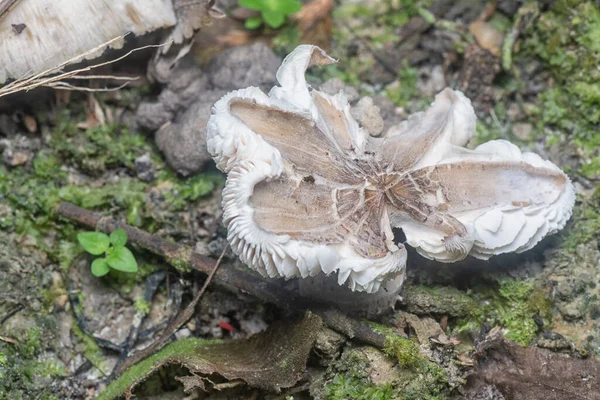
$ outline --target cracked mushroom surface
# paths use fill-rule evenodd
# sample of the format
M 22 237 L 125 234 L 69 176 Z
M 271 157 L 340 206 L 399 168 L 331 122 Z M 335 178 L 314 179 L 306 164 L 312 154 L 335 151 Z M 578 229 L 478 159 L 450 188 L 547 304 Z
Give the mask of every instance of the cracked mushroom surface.
M 232 249 L 244 263 L 266 276 L 286 278 L 336 274 L 338 285 L 347 284 L 351 290 L 373 293 L 383 287 L 389 291 L 397 291 L 403 282 L 407 255 L 404 244 L 394 243 L 392 227 L 402 228 L 406 236 L 406 243 L 428 258 L 445 262 L 455 262 L 469 255 L 482 259 L 501 253 L 527 251 L 546 236 L 561 230 L 570 217 L 574 201 L 574 189 L 568 177 L 556 165 L 503 140 L 489 141 L 472 150 L 463 147 L 475 134 L 476 117 L 470 102 L 462 93 L 447 88 L 438 94 L 428 110 L 414 114 L 376 139 L 370 136 L 352 117 L 347 99 L 342 91 L 332 96 L 309 88 L 304 75 L 306 68 L 337 62 L 316 46 L 301 45 L 286 57 L 277 73 L 278 84 L 267 95 L 255 86 L 230 92 L 216 103 L 207 126 L 207 146 L 218 167 L 229 176 L 223 193 L 224 221 Z

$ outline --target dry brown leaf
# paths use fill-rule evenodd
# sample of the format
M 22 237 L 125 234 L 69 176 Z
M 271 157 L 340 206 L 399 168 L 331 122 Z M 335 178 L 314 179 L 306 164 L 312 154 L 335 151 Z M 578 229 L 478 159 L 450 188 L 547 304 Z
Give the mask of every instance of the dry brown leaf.
M 244 340 L 234 340 L 221 343 L 210 343 L 197 339 L 185 339 L 169 345 L 158 353 L 137 364 L 126 371 L 116 380 L 111 383 L 98 399 L 111 399 L 121 395 L 145 379 L 153 372 L 167 364 L 179 364 L 189 369 L 192 375 L 181 379 L 188 388 L 201 387 L 207 382 L 198 375 L 218 374 L 229 380 L 242 380 L 250 386 L 270 391 L 274 391 L 293 386 L 304 374 L 309 353 L 322 323 L 321 318 L 314 314 L 307 312 L 301 320 L 293 322 L 282 322 L 274 324 L 265 331 Z
M 483 21 L 476 21 L 469 25 L 469 29 L 475 38 L 478 44 L 483 48 L 489 51 L 496 56 L 500 56 L 502 45 L 504 38 L 501 32 L 490 24 Z
M 33 133 L 37 132 L 37 122 L 34 117 L 33 117 L 29 115 L 24 115 L 23 118 L 23 122 L 28 132 Z

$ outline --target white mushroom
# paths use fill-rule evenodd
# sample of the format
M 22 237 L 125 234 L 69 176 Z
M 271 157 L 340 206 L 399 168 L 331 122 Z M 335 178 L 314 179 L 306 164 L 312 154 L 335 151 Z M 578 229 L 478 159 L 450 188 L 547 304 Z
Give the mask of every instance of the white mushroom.
M 130 32 L 139 35 L 162 28 L 174 27 L 166 42 L 172 41 L 178 44 L 191 37 L 195 29 L 206 23 L 210 16 L 216 16 L 220 14 L 213 6 L 214 1 L 200 0 L 192 2 L 179 0 L 13 0 L 0 1 L 0 80 L 0 84 L 9 79 L 20 79 L 46 71 Z M 101 48 L 94 54 L 86 54 L 89 60 L 102 54 L 105 48 Z M 111 42 L 112 47 L 118 48 L 122 46 L 123 40 Z M 7 5 L 12 5 L 11 9 L 3 9 Z
M 462 147 L 474 136 L 476 118 L 470 102 L 461 92 L 445 88 L 427 111 L 413 115 L 378 138 L 371 137 L 353 120 L 344 92 L 331 96 L 309 88 L 303 75 L 308 66 L 329 64 L 336 62 L 317 46 L 301 45 L 287 56 L 276 75 L 281 86 L 273 87 L 268 96 L 255 86 L 231 92 L 216 103 L 207 128 L 207 146 L 218 167 L 228 175 L 223 195 L 224 221 L 231 247 L 248 266 L 269 277 L 305 277 L 320 274 L 337 274 L 337 281 L 356 291 L 376 292 L 384 284 L 388 290 L 396 290 L 403 282 L 407 249 L 393 241 L 392 227 L 402 228 L 409 244 L 426 257 L 445 262 L 461 260 L 469 254 L 484 259 L 496 254 L 529 250 L 545 236 L 561 229 L 569 218 L 574 202 L 574 189 L 569 179 L 558 167 L 532 153 L 523 153 L 514 145 L 503 140 L 490 141 L 471 151 Z

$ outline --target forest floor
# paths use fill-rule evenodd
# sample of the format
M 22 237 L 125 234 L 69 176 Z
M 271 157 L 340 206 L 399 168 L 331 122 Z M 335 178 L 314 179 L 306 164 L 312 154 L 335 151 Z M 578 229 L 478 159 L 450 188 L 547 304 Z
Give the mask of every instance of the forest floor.
M 182 380 L 191 391 L 185 395 L 179 376 L 186 376 L 185 363 L 170 354 L 176 365 L 161 368 L 133 390 L 138 399 L 149 399 L 511 399 L 517 381 L 506 374 L 519 370 L 526 398 L 542 398 L 536 387 L 550 378 L 536 369 L 543 358 L 582 382 L 562 382 L 557 399 L 597 398 L 598 375 L 584 388 L 579 385 L 600 368 L 593 360 L 600 354 L 600 77 L 600 6 L 595 1 L 538 1 L 500 0 L 496 2 L 404 0 L 356 1 L 322 2 L 327 12 L 274 29 L 244 30 L 243 21 L 230 17 L 216 21 L 199 33 L 192 51 L 163 85 L 143 79 L 116 92 L 79 93 L 41 89 L 0 100 L 0 353 L 0 399 L 90 399 L 103 392 L 128 351 L 148 346 L 200 290 L 206 275 L 174 268 L 162 258 L 131 245 L 140 270 L 136 274 L 114 271 L 99 279 L 91 274 L 91 257 L 84 254 L 76 236 L 87 229 L 57 215 L 55 206 L 62 201 L 100 212 L 175 243 L 188 245 L 201 255 L 217 259 L 226 247 L 226 231 L 221 225 L 221 190 L 225 182 L 205 151 L 196 145 L 213 103 L 228 91 L 253 85 L 266 90 L 276 84 L 275 73 L 283 57 L 300 43 L 319 44 L 340 63 L 308 72 L 312 86 L 334 93 L 343 88 L 354 106 L 363 96 L 371 96 L 388 127 L 430 104 L 435 94 L 447 86 L 462 91 L 471 99 L 479 119 L 472 147 L 491 139 L 505 139 L 549 159 L 568 173 L 578 191 L 574 214 L 566 228 L 525 253 L 496 256 L 487 262 L 470 259 L 451 265 L 432 262 L 409 250 L 408 277 L 397 309 L 373 318 L 372 328 L 388 337 L 383 349 L 365 345 L 319 324 L 310 342 L 307 370 L 291 382 L 274 375 L 269 385 L 247 385 L 248 379 L 225 381 L 221 361 L 203 357 L 210 380 Z M 173 339 L 197 338 L 209 358 L 212 346 L 234 339 L 245 339 L 290 316 L 286 311 L 230 288 L 210 284 L 191 319 L 173 334 Z M 149 50 L 115 67 L 112 74 L 145 73 Z M 282 333 L 275 330 L 252 343 L 258 355 L 270 359 L 263 345 L 267 337 L 279 344 Z M 293 329 L 309 331 L 314 319 L 306 315 Z M 289 334 L 290 343 L 303 347 L 307 336 Z M 238 4 L 229 0 L 221 5 L 232 16 Z M 232 265 L 238 261 L 229 250 L 223 261 Z M 283 388 L 275 394 L 270 384 Z

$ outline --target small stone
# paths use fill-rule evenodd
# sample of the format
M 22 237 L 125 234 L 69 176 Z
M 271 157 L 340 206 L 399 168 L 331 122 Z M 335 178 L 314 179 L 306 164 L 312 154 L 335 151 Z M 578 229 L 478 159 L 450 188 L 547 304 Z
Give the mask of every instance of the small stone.
M 14 135 L 17 131 L 17 126 L 16 124 L 11 117 L 5 114 L 0 114 L 0 134 L 8 136 L 10 136 Z
M 580 296 L 567 303 L 558 303 L 557 306 L 560 312 L 565 319 L 570 320 L 577 320 L 583 318 L 585 314 L 586 310 L 586 302 L 584 296 Z
M 139 127 L 150 131 L 154 131 L 158 129 L 173 118 L 173 113 L 167 109 L 163 104 L 159 103 L 143 102 L 139 104 L 135 117 L 135 120 Z
M 363 97 L 357 104 L 356 106 L 351 108 L 351 116 L 372 136 L 378 136 L 382 133 L 384 126 L 384 122 L 381 116 L 379 108 L 373 103 L 373 99 L 370 97 Z
M 532 125 L 528 123 L 515 123 L 512 127 L 512 131 L 515 136 L 522 140 L 526 140 L 530 138 L 531 133 L 533 129 Z
M 430 96 L 434 96 L 442 90 L 447 86 L 444 75 L 443 67 L 440 65 L 429 65 L 422 67 L 419 71 L 418 81 L 417 86 L 424 95 Z
M 501 48 L 504 38 L 501 32 L 492 25 L 483 21 L 476 21 L 469 25 L 469 29 L 475 38 L 477 42 L 482 48 L 487 50 L 496 56 L 499 56 L 501 52 Z
M 24 115 L 23 118 L 23 123 L 26 128 L 28 132 L 33 133 L 37 132 L 37 122 L 34 117 L 33 117 L 29 115 Z
M 150 155 L 147 153 L 135 159 L 135 165 L 137 176 L 140 179 L 147 182 L 153 181 L 156 177 L 156 172 Z
M 216 88 L 231 90 L 252 86 L 256 86 L 268 89 L 276 83 L 276 78 L 275 74 L 281 63 L 281 59 L 265 44 L 261 42 L 257 42 L 251 45 L 234 47 L 219 54 L 212 59 L 207 69 L 210 81 Z
M 184 328 L 179 330 L 175 333 L 175 337 L 179 340 L 191 337 L 192 333 L 189 328 Z
M 341 91 L 344 92 L 349 102 L 352 103 L 356 102 L 360 97 L 358 90 L 354 87 L 345 85 L 345 84 L 341 79 L 337 78 L 332 78 L 327 81 L 320 86 L 319 90 L 327 94 L 331 95 L 335 95 Z
M 206 147 L 206 125 L 214 102 L 220 98 L 224 93 L 223 91 L 210 91 L 204 93 L 202 99 L 194 104 L 185 112 L 179 116 L 171 123 L 164 126 L 156 132 L 155 140 L 159 148 L 163 153 L 169 165 L 179 173 L 184 176 L 188 176 L 201 170 L 207 162 L 211 161 L 211 157 Z
M 322 328 L 317 334 L 313 350 L 317 356 L 320 365 L 326 367 L 335 359 L 339 356 L 342 345 L 346 342 L 346 338 L 342 335 L 328 328 Z
M 13 153 L 10 149 L 5 149 L 3 153 L 3 159 L 5 163 L 10 166 L 18 166 L 26 164 L 33 156 L 30 152 L 22 152 L 18 151 Z

